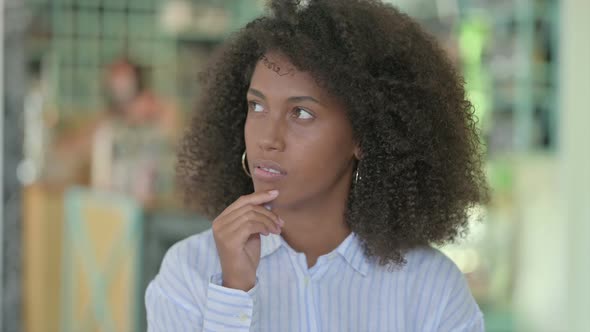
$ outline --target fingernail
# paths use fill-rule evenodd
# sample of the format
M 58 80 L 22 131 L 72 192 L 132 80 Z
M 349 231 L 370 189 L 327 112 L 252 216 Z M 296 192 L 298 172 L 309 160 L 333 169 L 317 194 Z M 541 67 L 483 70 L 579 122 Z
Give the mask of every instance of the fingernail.
M 274 197 L 278 196 L 279 191 L 277 190 L 272 190 L 268 192 L 270 195 Z
M 281 227 L 284 226 L 285 223 L 283 219 L 279 217 L 278 220 L 279 218 L 279 222 Z

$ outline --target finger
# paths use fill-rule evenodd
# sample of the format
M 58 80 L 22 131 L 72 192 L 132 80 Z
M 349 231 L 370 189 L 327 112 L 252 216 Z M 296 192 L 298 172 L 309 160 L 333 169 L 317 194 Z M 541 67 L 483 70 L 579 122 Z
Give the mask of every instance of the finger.
M 232 220 L 230 221 L 224 221 L 229 223 L 238 218 L 240 215 L 245 214 L 251 211 L 256 211 L 266 216 L 274 222 L 278 227 L 282 227 L 284 223 L 281 219 L 276 213 L 272 212 L 261 206 L 248 205 L 233 211 L 227 215 L 224 219 L 227 220 Z
M 258 205 L 245 205 L 221 217 L 218 217 L 214 223 L 217 228 L 221 230 L 225 228 L 234 223 L 236 219 L 243 215 L 248 213 L 254 210 L 265 215 L 278 225 L 276 226 L 282 227 L 283 223 L 280 219 L 274 212 L 270 211 L 263 207 Z
M 218 218 L 226 215 L 230 213 L 235 210 L 247 205 L 259 205 L 275 200 L 279 193 L 278 190 L 272 190 L 270 191 L 255 192 L 251 194 L 242 196 L 230 205 L 222 212 Z
M 251 236 L 260 234 L 268 236 L 270 233 L 265 224 L 257 221 L 252 221 L 252 222 L 243 224 L 242 227 L 232 232 L 226 230 L 222 233 L 218 233 L 215 237 L 215 245 L 219 251 L 224 251 L 228 250 L 231 251 L 242 250 L 248 242 Z
M 234 230 L 232 234 L 238 242 L 242 245 L 244 245 L 250 237 L 251 235 L 256 234 L 260 234 L 269 235 L 269 231 L 267 225 L 257 220 L 251 220 L 253 221 L 242 223 L 239 227 Z
M 244 213 L 236 218 L 231 224 L 227 226 L 227 232 L 233 232 L 244 225 L 243 224 L 251 222 L 258 222 L 263 224 L 267 227 L 268 231 L 277 234 L 281 232 L 281 228 L 275 221 L 272 217 L 265 214 L 257 210 L 253 209 Z
M 281 230 L 281 226 L 277 223 L 278 217 L 273 213 L 260 206 L 247 205 L 229 215 L 225 216 L 222 220 L 216 221 L 213 225 L 215 233 L 222 237 L 232 236 L 231 234 L 245 223 L 255 221 L 265 224 L 268 232 L 273 233 L 280 234 Z

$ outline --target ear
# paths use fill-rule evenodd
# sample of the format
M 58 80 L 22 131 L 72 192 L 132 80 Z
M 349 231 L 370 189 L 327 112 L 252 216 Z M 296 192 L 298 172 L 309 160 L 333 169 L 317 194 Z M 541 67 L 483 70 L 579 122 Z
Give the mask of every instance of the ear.
M 363 155 L 361 148 L 359 143 L 358 142 L 355 146 L 354 151 L 354 155 L 357 160 L 361 160 Z

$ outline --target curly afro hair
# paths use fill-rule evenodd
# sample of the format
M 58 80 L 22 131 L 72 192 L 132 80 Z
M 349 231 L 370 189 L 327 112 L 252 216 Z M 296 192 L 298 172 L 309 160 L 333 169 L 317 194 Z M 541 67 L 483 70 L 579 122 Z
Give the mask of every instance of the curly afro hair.
M 472 104 L 466 99 L 463 80 L 434 38 L 426 33 L 415 21 L 392 6 L 375 0 L 275 0 L 270 2 L 268 14 L 251 22 L 231 37 L 213 58 L 206 71 L 200 76 L 203 86 L 198 109 L 180 146 L 178 166 L 179 179 L 185 190 L 185 199 L 199 212 L 213 219 L 240 196 L 253 192 L 253 183 L 244 173 L 241 166 L 241 157 L 245 147 L 243 131 L 248 109 L 246 95 L 255 64 L 266 52 L 276 51 L 288 57 L 299 70 L 311 73 L 320 86 L 343 103 L 362 151 L 362 160 L 357 164 L 361 179 L 350 191 L 345 218 L 349 226 L 361 239 L 367 256 L 378 260 L 379 264 L 404 265 L 404 252 L 418 246 L 451 242 L 466 232 L 471 208 L 488 200 L 488 190 L 482 167 L 483 155 Z

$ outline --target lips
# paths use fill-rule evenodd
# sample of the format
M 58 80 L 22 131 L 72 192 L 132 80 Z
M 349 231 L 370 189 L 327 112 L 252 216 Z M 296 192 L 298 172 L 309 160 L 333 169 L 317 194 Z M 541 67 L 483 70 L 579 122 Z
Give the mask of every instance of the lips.
M 258 160 L 253 163 L 254 167 L 253 177 L 261 181 L 270 182 L 276 181 L 280 180 L 286 176 L 287 172 L 277 163 L 273 161 L 267 160 Z
M 253 164 L 255 168 L 272 174 L 281 175 L 286 175 L 287 173 L 281 166 L 281 165 L 276 162 L 269 160 L 258 160 L 253 163 Z

